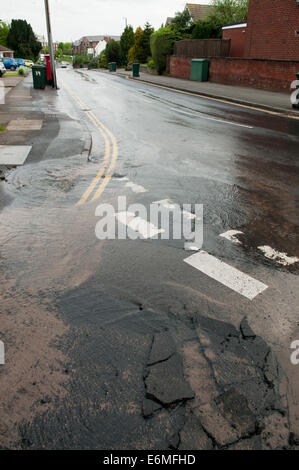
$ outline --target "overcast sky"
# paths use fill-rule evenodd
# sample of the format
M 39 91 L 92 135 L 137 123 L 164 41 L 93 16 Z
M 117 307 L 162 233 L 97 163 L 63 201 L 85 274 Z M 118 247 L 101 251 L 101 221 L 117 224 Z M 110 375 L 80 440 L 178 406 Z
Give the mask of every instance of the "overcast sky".
M 173 16 L 176 11 L 182 11 L 187 1 L 175 0 L 49 0 L 52 21 L 53 37 L 54 41 L 60 41 L 67 42 L 76 40 L 85 35 L 120 35 L 124 27 L 125 22 L 124 17 L 127 17 L 128 23 L 133 25 L 134 29 L 138 26 L 143 26 L 147 20 L 157 29 L 161 24 L 165 23 L 167 16 Z M 34 32 L 38 35 L 42 35 L 46 33 L 44 9 L 44 0 L 1 0 L 0 19 L 10 22 L 13 19 L 25 19 L 32 25 Z M 210 0 L 201 0 L 197 2 L 192 3 L 209 4 Z

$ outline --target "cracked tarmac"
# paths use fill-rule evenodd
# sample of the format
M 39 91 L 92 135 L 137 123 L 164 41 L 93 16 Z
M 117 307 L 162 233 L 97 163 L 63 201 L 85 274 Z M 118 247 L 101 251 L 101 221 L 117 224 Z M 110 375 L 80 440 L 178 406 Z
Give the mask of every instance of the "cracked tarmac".
M 252 302 L 184 263 L 186 256 L 183 240 L 98 240 L 95 236 L 95 210 L 99 201 L 75 206 L 96 174 L 103 156 L 103 139 L 63 88 L 55 96 L 38 94 L 31 101 L 37 112 L 33 119 L 45 119 L 44 126 L 32 140 L 33 152 L 24 166 L 7 171 L 1 183 L 0 286 L 1 339 L 6 345 L 6 364 L 0 368 L 0 448 L 5 449 L 172 449 L 185 450 L 208 449 L 299 449 L 298 371 L 290 362 L 289 344 L 298 337 L 298 264 L 281 267 L 258 250 L 258 246 L 273 246 L 279 251 L 298 256 L 296 207 L 298 123 L 193 97 L 184 96 L 92 72 L 88 81 L 78 72 L 60 70 L 64 81 L 79 94 L 117 137 L 119 156 L 108 185 L 99 202 L 116 205 L 117 197 L 126 194 L 129 203 L 140 203 L 147 207 L 154 201 L 169 199 L 179 204 L 204 203 L 204 249 L 219 259 L 264 282 L 269 287 Z M 254 127 L 254 131 L 217 124 L 175 115 L 169 105 L 189 108 L 217 118 L 234 120 Z M 92 133 L 93 149 L 89 162 L 81 153 L 86 130 Z M 229 230 L 242 231 L 236 245 L 218 235 Z M 147 190 L 135 194 L 124 180 Z M 11 143 L 24 137 L 11 134 Z M 144 111 L 143 96 L 149 100 Z

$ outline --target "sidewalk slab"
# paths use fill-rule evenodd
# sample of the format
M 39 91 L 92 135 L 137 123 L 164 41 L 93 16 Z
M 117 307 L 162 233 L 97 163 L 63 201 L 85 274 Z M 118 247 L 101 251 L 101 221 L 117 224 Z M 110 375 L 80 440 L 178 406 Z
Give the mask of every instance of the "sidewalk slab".
M 20 146 L 4 145 L 0 145 L 0 165 L 14 166 L 17 165 L 23 165 L 27 158 L 32 148 L 32 146 Z
M 4 87 L 8 87 L 12 88 L 16 86 L 23 80 L 24 76 L 5 76 L 1 78 L 1 81 L 4 86 Z
M 295 116 L 299 118 L 299 111 L 292 108 L 290 98 L 292 90 L 290 90 L 290 94 L 286 93 L 273 92 L 259 89 L 244 87 L 226 85 L 209 82 L 196 82 L 169 76 L 162 76 L 141 72 L 139 78 L 133 78 L 132 73 L 124 70 L 118 70 L 116 74 L 123 77 L 155 85 L 162 86 L 186 92 L 193 93 L 209 98 L 222 99 L 227 101 L 252 107 Z
M 43 124 L 43 120 L 22 119 L 15 119 L 17 120 L 12 120 L 10 121 L 8 127 L 7 125 L 7 130 L 16 130 L 20 131 L 25 130 L 25 131 L 32 130 L 30 131 L 36 130 L 40 130 Z

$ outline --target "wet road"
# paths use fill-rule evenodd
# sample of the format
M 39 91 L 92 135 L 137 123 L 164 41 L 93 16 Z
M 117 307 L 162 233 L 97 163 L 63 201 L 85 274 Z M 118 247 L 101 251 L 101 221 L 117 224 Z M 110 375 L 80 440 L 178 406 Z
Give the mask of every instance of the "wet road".
M 185 448 L 286 448 L 299 440 L 299 367 L 290 362 L 291 342 L 299 338 L 298 317 L 298 262 L 288 258 L 298 257 L 298 163 L 299 121 L 127 80 L 95 71 L 73 71 L 68 69 L 57 71 L 61 88 L 50 104 L 52 113 L 68 115 L 66 127 L 61 129 L 69 138 L 81 122 L 92 134 L 93 146 L 89 162 L 73 151 L 59 148 L 52 142 L 52 152 L 28 159 L 26 164 L 10 174 L 5 189 L 12 202 L 1 211 L 1 290 L 2 338 L 6 345 L 7 361 L 1 372 L 0 399 L 4 417 L 0 430 L 3 447 L 44 448 Z M 237 271 L 213 275 L 205 273 L 196 258 L 197 269 L 184 261 L 196 253 L 184 250 L 184 240 L 98 240 L 95 235 L 97 205 L 111 203 L 116 209 L 118 196 L 126 196 L 127 204 L 140 203 L 148 209 L 153 202 L 166 200 L 179 204 L 204 204 L 203 250 Z M 265 285 L 265 289 L 251 300 L 226 284 L 235 285 L 240 272 Z M 241 231 L 231 240 L 220 235 L 231 230 Z M 286 254 L 271 260 L 264 252 Z M 231 402 L 236 416 L 226 412 Z

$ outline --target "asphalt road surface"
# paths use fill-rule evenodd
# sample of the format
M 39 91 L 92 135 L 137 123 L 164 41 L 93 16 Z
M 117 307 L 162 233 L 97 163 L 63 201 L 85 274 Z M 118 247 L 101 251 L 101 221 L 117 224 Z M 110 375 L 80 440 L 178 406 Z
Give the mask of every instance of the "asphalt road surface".
M 50 449 L 216 449 L 274 449 L 295 448 L 299 443 L 299 366 L 291 362 L 291 343 L 299 339 L 298 306 L 298 202 L 299 174 L 298 170 L 299 120 L 144 84 L 99 72 L 64 69 L 58 71 L 59 92 L 46 99 L 53 114 L 66 116 L 67 120 L 58 132 L 67 136 L 63 148 L 51 142 L 51 157 L 45 152 L 31 153 L 25 165 L 10 173 L 4 190 L 9 201 L 1 211 L 1 338 L 5 344 L 6 362 L 0 366 L 0 400 L 3 416 L 0 426 L 1 448 Z M 142 204 L 148 213 L 157 200 L 169 213 L 176 203 L 179 213 L 193 224 L 193 229 L 200 227 L 200 216 L 194 217 L 195 205 L 203 205 L 203 244 L 187 250 L 186 239 L 151 237 L 160 228 L 140 213 L 130 213 L 129 205 Z M 120 220 L 115 239 L 101 240 L 95 235 L 103 204 L 111 204 L 117 214 L 108 220 Z M 91 133 L 93 145 L 88 162 L 74 149 L 80 124 Z M 143 234 L 141 239 L 119 239 L 117 232 L 127 225 L 130 234 Z M 126 196 L 126 207 L 118 207 L 119 196 Z

